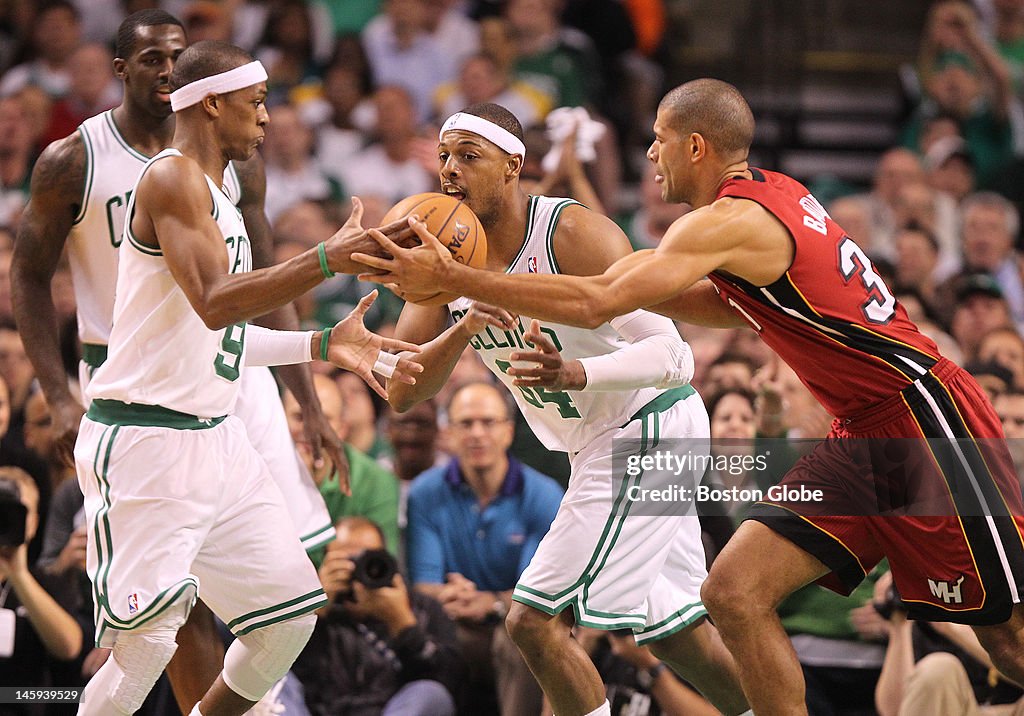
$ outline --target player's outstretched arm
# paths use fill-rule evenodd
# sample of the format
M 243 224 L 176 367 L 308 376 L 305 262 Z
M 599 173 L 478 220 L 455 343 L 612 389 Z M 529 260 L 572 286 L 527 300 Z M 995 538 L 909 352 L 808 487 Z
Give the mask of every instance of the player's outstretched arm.
M 477 270 L 455 262 L 448 251 L 418 220 L 410 223 L 424 244 L 414 249 L 401 249 L 381 233 L 371 229 L 369 233 L 393 259 L 357 254 L 352 257 L 379 273 L 360 276 L 369 281 L 397 284 L 401 291 L 416 292 L 449 291 L 543 320 L 589 328 L 594 328 L 620 315 L 669 300 L 712 271 L 726 264 L 737 247 L 747 237 L 734 223 L 707 208 L 690 213 L 675 222 L 656 251 L 623 257 L 601 275 L 584 277 L 576 276 L 524 274 L 510 275 Z
M 502 329 L 512 328 L 515 319 L 508 311 L 487 305 L 476 303 L 453 325 L 445 329 L 447 321 L 447 311 L 445 307 L 426 307 L 409 303 L 404 307 L 394 337 L 420 344 L 421 353 L 410 357 L 423 366 L 423 371 L 414 385 L 388 382 L 389 402 L 398 412 L 404 412 L 415 405 L 436 395 L 444 385 L 473 336 L 489 325 Z
M 341 440 L 324 415 L 317 395 L 313 386 L 311 370 L 307 364 L 299 363 L 280 367 L 277 372 L 282 381 L 295 397 L 302 412 L 303 431 L 311 450 L 315 468 L 322 467 L 325 454 L 342 478 L 347 480 L 348 464 Z M 264 268 L 274 264 L 272 232 L 265 211 L 266 181 L 264 163 L 258 151 L 247 161 L 234 163 L 241 190 L 241 197 L 238 204 L 250 241 L 254 269 Z M 274 329 L 295 331 L 299 329 L 298 315 L 293 303 L 289 303 L 256 320 L 258 324 Z
M 320 351 L 320 355 L 336 366 L 354 373 L 363 378 L 369 386 L 383 398 L 388 400 L 388 391 L 373 373 L 378 373 L 391 382 L 415 385 L 417 375 L 423 372 L 423 366 L 408 357 L 420 352 L 420 346 L 393 338 L 385 338 L 369 331 L 363 322 L 365 314 L 378 295 L 376 290 L 362 298 L 354 309 L 331 329 L 328 335 L 328 344 L 325 352 L 320 344 L 323 333 L 314 338 L 311 350 Z
M 11 272 L 11 286 L 14 316 L 28 356 L 52 412 L 59 453 L 70 464 L 83 408 L 70 391 L 61 356 L 56 312 L 51 291 L 51 282 L 84 194 L 86 166 L 86 152 L 80 135 L 76 133 L 49 145 L 37 161 L 32 175 L 30 200 L 22 216 L 15 244 Z
M 748 325 L 737 312 L 728 307 L 720 298 L 715 287 L 709 279 L 702 279 L 667 301 L 649 307 L 649 310 L 680 322 L 715 328 L 725 328 L 744 327 Z

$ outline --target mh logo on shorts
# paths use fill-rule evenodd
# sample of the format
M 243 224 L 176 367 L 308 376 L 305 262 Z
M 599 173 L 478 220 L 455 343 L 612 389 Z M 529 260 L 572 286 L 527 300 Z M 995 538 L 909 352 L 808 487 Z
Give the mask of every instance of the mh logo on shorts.
M 962 574 L 954 583 L 946 581 L 934 580 L 929 578 L 928 583 L 932 595 L 947 604 L 959 604 L 963 603 L 961 591 L 961 585 L 965 578 Z
M 131 593 L 128 597 L 128 610 L 130 615 L 133 615 L 137 613 L 139 609 L 138 606 L 138 600 L 137 593 Z

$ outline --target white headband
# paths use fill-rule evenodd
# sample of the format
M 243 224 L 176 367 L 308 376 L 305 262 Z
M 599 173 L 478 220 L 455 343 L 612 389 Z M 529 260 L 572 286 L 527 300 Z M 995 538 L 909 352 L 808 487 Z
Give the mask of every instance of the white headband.
M 259 61 L 254 61 L 228 71 L 194 81 L 171 93 L 170 98 L 172 111 L 177 112 L 201 101 L 210 94 L 220 94 L 232 92 L 267 80 L 268 76 L 264 67 Z
M 522 141 L 514 135 L 496 124 L 486 119 L 470 114 L 459 112 L 450 116 L 444 123 L 439 133 L 439 141 L 441 141 L 444 133 L 448 131 L 457 130 L 472 132 L 490 141 L 503 150 L 510 154 L 518 154 L 525 158 L 526 149 Z

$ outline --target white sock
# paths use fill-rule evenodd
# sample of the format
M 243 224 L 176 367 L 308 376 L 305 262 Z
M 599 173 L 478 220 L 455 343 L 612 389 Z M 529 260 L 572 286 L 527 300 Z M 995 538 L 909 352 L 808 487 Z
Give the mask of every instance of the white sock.
M 609 701 L 605 700 L 598 708 L 592 711 L 584 716 L 611 716 L 610 707 Z
M 199 703 L 197 703 L 193 708 L 191 712 L 190 710 L 189 716 L 203 716 L 199 708 Z
M 754 716 L 754 713 L 752 709 L 750 709 L 738 715 L 739 716 Z

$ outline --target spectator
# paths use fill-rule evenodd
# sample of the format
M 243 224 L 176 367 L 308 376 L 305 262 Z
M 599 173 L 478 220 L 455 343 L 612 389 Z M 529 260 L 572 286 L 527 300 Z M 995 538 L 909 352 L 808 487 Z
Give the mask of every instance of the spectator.
M 957 202 L 961 202 L 975 190 L 977 181 L 974 161 L 967 149 L 965 141 L 959 134 L 936 140 L 923 156 L 923 165 L 927 174 L 927 181 L 931 187 L 948 195 Z
M 253 55 L 264 64 L 268 74 L 268 103 L 272 105 L 296 99 L 292 94 L 293 90 L 319 76 L 322 68 L 314 56 L 314 38 L 312 6 L 303 0 L 283 0 L 270 4 L 263 36 Z
M 966 363 L 975 360 L 982 338 L 993 330 L 1000 328 L 1013 327 L 1012 318 L 1001 289 L 992 277 L 985 274 L 972 274 L 961 279 L 957 284 L 956 295 L 957 306 L 954 312 L 951 324 L 951 333 L 963 352 Z
M 934 271 L 937 279 L 943 279 L 955 273 L 961 266 L 960 244 L 958 240 L 959 214 L 955 203 L 952 198 L 934 189 L 922 178 L 905 184 L 898 189 L 895 201 L 892 206 L 894 222 L 889 240 L 894 242 L 896 233 L 907 227 L 919 227 L 925 229 L 934 236 L 938 245 L 937 263 Z M 886 258 L 893 261 L 896 257 L 891 252 Z
M 870 211 L 870 244 L 873 258 L 892 259 L 892 239 L 896 228 L 895 211 L 901 188 L 912 183 L 924 181 L 925 175 L 919 159 L 911 150 L 897 147 L 885 151 L 877 162 L 870 192 L 853 197 L 866 203 Z
M 983 362 L 991 362 L 1001 366 L 1011 373 L 1011 387 L 1024 390 L 1024 339 L 1016 329 L 1008 327 L 994 329 L 982 337 L 978 350 L 978 359 Z
M 1003 429 L 1022 489 L 1024 491 L 1024 392 L 1013 389 L 1007 391 L 993 399 L 993 404 L 1002 423 Z
M 48 683 L 48 664 L 51 659 L 65 661 L 76 659 L 82 648 L 82 630 L 78 624 L 44 585 L 50 580 L 29 562 L 27 544 L 35 535 L 39 520 L 39 494 L 33 481 L 22 469 L 3 466 L 0 470 L 0 501 L 20 503 L 25 509 L 23 538 L 18 546 L 0 546 L 0 607 L 15 620 L 4 625 L 4 634 L 11 651 L 0 656 L 0 686 L 40 686 Z M 28 706 L 0 705 L 0 715 L 11 716 L 33 713 Z M 5 533 L 16 525 L 9 524 L 4 526 Z
M 912 224 L 899 230 L 895 237 L 896 261 L 896 285 L 901 290 L 913 290 L 929 308 L 934 308 L 938 301 L 935 275 L 939 252 L 939 244 L 934 235 L 925 228 Z
M 554 107 L 593 105 L 599 99 L 602 89 L 602 82 L 597 55 L 589 38 L 580 31 L 562 26 L 559 13 L 564 3 L 545 0 L 511 0 L 505 5 L 504 14 L 516 46 L 515 75 L 549 96 Z
M 41 141 L 44 145 L 71 134 L 86 119 L 118 105 L 121 99 L 122 85 L 115 77 L 112 70 L 113 57 L 108 48 L 96 42 L 80 45 L 72 55 L 69 70 L 71 81 L 68 94 L 54 104 Z
M 346 442 L 379 462 L 388 449 L 387 440 L 377 432 L 377 411 L 372 394 L 362 379 L 347 371 L 341 371 L 336 375 L 335 380 L 342 394 L 345 407 L 344 418 L 346 429 Z
M 550 97 L 536 90 L 532 85 L 512 77 L 493 55 L 482 52 L 466 58 L 461 65 L 457 82 L 446 83 L 438 88 L 434 98 L 434 116 L 441 121 L 464 108 L 476 103 L 491 102 L 502 105 L 515 115 L 525 129 L 538 125 L 552 108 Z
M 360 196 L 371 194 L 385 198 L 390 205 L 410 195 L 437 189 L 437 176 L 431 172 L 436 168 L 436 136 L 429 140 L 430 172 L 425 165 L 426 141 L 417 136 L 417 122 L 412 96 L 398 84 L 379 87 L 372 97 L 375 111 L 374 142 L 351 157 L 348 162 L 334 168 L 347 191 L 352 195 Z
M 39 495 L 40 533 L 46 529 L 43 517 L 48 513 L 51 495 L 49 475 L 45 463 L 23 447 L 19 436 L 10 436 L 11 418 L 11 408 L 9 392 L 6 381 L 0 375 L 0 466 L 9 466 L 21 469 L 31 476 Z M 42 549 L 42 534 L 37 534 L 36 538 L 29 543 L 29 560 L 33 563 L 38 559 Z
M 297 109 L 288 103 L 273 108 L 273 121 L 268 125 L 264 153 L 266 161 L 266 211 L 269 219 L 274 222 L 283 211 L 299 201 L 306 200 L 339 202 L 342 197 L 342 188 L 338 182 L 322 172 L 313 157 L 313 132 L 303 121 Z
M 8 439 L 23 447 L 24 409 L 29 396 L 34 378 L 34 372 L 25 352 L 21 337 L 13 323 L 0 323 L 0 375 L 6 384 L 9 395 L 10 417 Z
M 480 45 L 480 29 L 477 22 L 469 18 L 459 6 L 463 4 L 460 0 L 432 0 L 424 4 L 423 25 L 426 32 L 440 44 L 450 49 L 457 66 L 461 66 L 467 58 L 478 52 Z
M 437 465 L 443 456 L 438 449 L 439 433 L 437 406 L 435 401 L 430 400 L 417 404 L 402 414 L 388 406 L 386 415 L 387 435 L 391 448 L 390 460 L 384 462 L 400 480 L 399 525 L 404 530 L 407 520 L 407 500 L 413 479 L 425 471 Z
M 442 43 L 427 30 L 428 0 L 384 0 L 384 12 L 369 22 L 362 33 L 362 40 L 370 66 L 375 87 L 395 85 L 405 89 L 411 100 L 414 121 L 418 124 L 429 119 L 432 108 L 431 102 L 437 87 L 456 78 L 460 61 L 458 47 L 450 48 L 447 39 Z
M 500 389 L 489 383 L 471 383 L 456 391 L 448 408 L 449 429 L 456 435 L 451 442 L 456 455 L 448 465 L 430 469 L 418 477 L 409 493 L 407 549 L 410 576 L 417 589 L 438 599 L 458 625 L 459 639 L 470 666 L 470 686 L 476 696 L 471 700 L 482 710 L 495 686 L 501 714 L 513 715 L 539 713 L 542 692 L 502 624 L 518 577 L 527 565 L 557 512 L 562 492 L 556 481 L 525 466 L 507 454 L 513 438 L 508 402 Z
M 857 195 L 840 197 L 832 201 L 828 206 L 828 213 L 837 224 L 843 227 L 847 234 L 871 257 L 875 257 L 879 250 L 879 242 L 875 235 L 876 229 L 873 218 L 873 209 L 875 202 L 871 200 L 870 195 Z M 891 249 L 887 248 L 881 253 L 890 253 Z
M 317 111 L 324 119 L 316 123 L 316 158 L 325 174 L 334 174 L 363 147 L 365 136 L 361 126 L 357 126 L 357 108 L 371 109 L 365 99 L 367 94 L 360 75 L 355 69 L 343 64 L 332 64 L 324 74 L 322 90 L 323 96 Z
M 1000 715 L 1013 716 L 1022 712 L 1024 705 L 1020 688 L 1009 683 L 995 670 L 991 661 L 972 630 L 965 625 L 949 623 L 908 621 L 904 605 L 892 588 L 891 575 L 886 573 L 875 585 L 875 602 L 890 622 L 889 637 L 883 668 L 875 692 L 875 702 L 879 716 L 916 716 L 923 713 L 932 716 L 963 716 Z
M 738 353 L 727 351 L 717 357 L 714 361 L 707 365 L 701 386 L 702 392 L 713 394 L 723 390 L 749 390 L 751 386 L 753 377 L 756 367 L 749 357 Z
M 1012 158 L 1017 145 L 1010 117 L 1013 112 L 1020 110 L 1015 105 L 1010 71 L 1005 61 L 981 33 L 979 18 L 970 3 L 962 0 L 942 0 L 931 7 L 922 43 L 919 70 L 925 95 L 904 131 L 905 147 L 918 146 L 918 138 L 925 120 L 939 115 L 948 115 L 958 120 L 969 151 L 976 165 L 979 179 L 982 184 Z
M 226 42 L 231 40 L 233 33 L 233 26 L 231 14 L 225 4 L 211 0 L 199 0 L 190 4 L 183 10 L 181 19 L 185 26 L 186 33 L 191 42 L 209 40 L 222 41 Z
M 336 524 L 337 539 L 328 545 L 326 558 L 318 573 L 330 603 L 319 611 L 315 631 L 291 670 L 303 684 L 307 705 L 313 716 L 378 716 L 382 714 L 401 714 L 405 716 L 449 716 L 454 714 L 454 695 L 458 688 L 463 667 L 458 654 L 453 625 L 435 600 L 416 592 L 409 592 L 401 575 L 395 573 L 389 586 L 369 588 L 352 575 L 358 555 L 384 548 L 383 535 L 376 524 L 362 517 L 348 517 Z
M 28 199 L 32 165 L 34 158 L 34 144 L 31 127 L 25 112 L 24 105 L 20 97 L 0 97 L 0 225 L 15 226 Z
M 38 86 L 54 99 L 59 99 L 68 93 L 71 80 L 69 70 L 71 58 L 80 41 L 81 31 L 78 11 L 68 0 L 47 0 L 39 6 L 32 30 L 32 60 L 9 69 L 0 80 L 0 97 L 6 97 L 29 85 Z
M 347 442 L 343 445 L 349 467 L 348 476 L 350 495 L 342 491 L 338 474 L 328 460 L 317 466 L 314 462 L 312 452 L 303 429 L 304 421 L 303 410 L 290 392 L 285 394 L 284 403 L 291 433 L 303 464 L 316 484 L 327 506 L 332 524 L 344 517 L 361 516 L 373 521 L 381 530 L 385 537 L 386 548 L 396 555 L 399 548 L 399 535 L 397 519 L 399 489 L 397 478 Z M 346 439 L 345 405 L 341 391 L 336 382 L 322 374 L 313 374 L 314 385 L 324 416 L 342 441 Z

